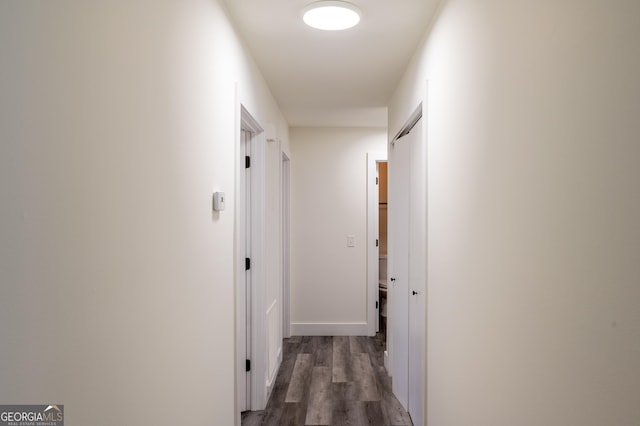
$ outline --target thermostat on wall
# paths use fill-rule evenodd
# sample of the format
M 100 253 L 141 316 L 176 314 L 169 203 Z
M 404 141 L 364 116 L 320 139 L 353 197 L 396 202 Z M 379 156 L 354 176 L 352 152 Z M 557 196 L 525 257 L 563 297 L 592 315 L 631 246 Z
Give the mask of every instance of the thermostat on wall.
M 225 193 L 223 192 L 215 192 L 213 195 L 213 207 L 214 211 L 223 211 L 225 208 Z

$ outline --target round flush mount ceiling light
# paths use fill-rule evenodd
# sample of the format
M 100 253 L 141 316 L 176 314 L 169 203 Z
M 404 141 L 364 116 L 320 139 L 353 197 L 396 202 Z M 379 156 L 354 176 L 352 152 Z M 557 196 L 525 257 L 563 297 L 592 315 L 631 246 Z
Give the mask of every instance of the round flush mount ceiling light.
M 333 31 L 346 29 L 356 26 L 360 21 L 361 13 L 359 9 L 350 3 L 342 1 L 318 1 L 307 6 L 303 11 L 303 19 L 306 24 L 317 29 Z

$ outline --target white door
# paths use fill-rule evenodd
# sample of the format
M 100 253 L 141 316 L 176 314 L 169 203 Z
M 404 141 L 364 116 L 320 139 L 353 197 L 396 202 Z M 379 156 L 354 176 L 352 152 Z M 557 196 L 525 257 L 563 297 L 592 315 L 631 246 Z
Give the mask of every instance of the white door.
M 420 426 L 424 424 L 425 384 L 425 358 L 426 318 L 425 314 L 426 296 L 426 162 L 425 147 L 422 141 L 422 120 L 420 120 L 406 137 L 407 143 L 410 147 L 409 186 L 409 295 L 409 338 L 409 392 L 408 411 L 415 425 Z
M 267 338 L 266 323 L 264 265 L 265 238 L 264 161 L 264 130 L 244 107 L 240 104 L 241 120 L 241 128 L 239 141 L 238 190 L 236 214 L 236 260 L 235 265 L 236 273 L 237 375 L 237 397 L 239 410 L 263 410 L 267 401 L 266 370 Z
M 251 374 L 247 369 L 244 361 L 250 359 L 251 323 L 251 271 L 245 268 L 244 279 L 239 290 L 240 310 L 238 327 L 240 331 L 239 343 L 240 361 L 238 366 L 239 370 L 238 391 L 240 411 L 248 411 L 251 407 Z M 241 162 L 240 167 L 245 170 L 241 173 L 241 212 L 242 224 L 240 228 L 243 236 L 245 258 L 251 258 L 251 179 L 250 168 L 246 167 L 246 157 L 250 155 L 251 133 L 243 129 L 241 133 Z
M 388 176 L 389 184 L 388 203 L 388 299 L 387 303 L 388 315 L 387 319 L 389 332 L 388 341 L 393 392 L 403 406 L 408 408 L 409 353 L 408 355 L 409 323 L 408 305 L 409 283 L 409 184 L 410 147 L 402 138 L 396 141 L 389 151 Z
M 412 417 L 414 425 L 419 426 L 424 424 L 426 321 L 425 311 L 426 301 L 426 149 L 423 139 L 421 112 L 421 107 L 409 121 L 407 126 L 391 146 L 389 157 L 389 277 L 389 344 L 393 392 Z

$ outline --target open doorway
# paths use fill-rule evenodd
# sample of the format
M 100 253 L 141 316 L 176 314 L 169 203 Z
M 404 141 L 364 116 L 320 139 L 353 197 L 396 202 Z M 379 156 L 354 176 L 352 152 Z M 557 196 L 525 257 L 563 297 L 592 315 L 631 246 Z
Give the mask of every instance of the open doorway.
M 382 330 L 385 334 L 385 345 L 386 343 L 386 304 L 386 279 L 387 227 L 387 162 L 386 157 L 368 154 L 368 171 L 367 230 L 368 238 L 367 261 L 368 312 L 368 333 L 371 337 Z M 380 315 L 385 312 L 384 320 Z
M 386 349 L 387 304 L 387 252 L 388 240 L 387 236 L 388 222 L 387 216 L 388 196 L 388 165 L 387 161 L 377 161 L 378 187 L 378 303 L 379 309 L 377 321 L 377 330 L 384 337 L 385 347 Z

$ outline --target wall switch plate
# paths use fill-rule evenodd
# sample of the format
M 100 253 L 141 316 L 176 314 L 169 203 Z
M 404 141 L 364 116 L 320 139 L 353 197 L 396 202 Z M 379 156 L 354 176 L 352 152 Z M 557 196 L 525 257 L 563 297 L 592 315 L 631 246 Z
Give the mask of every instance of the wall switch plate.
M 347 247 L 355 247 L 355 235 L 348 235 L 347 238 Z

